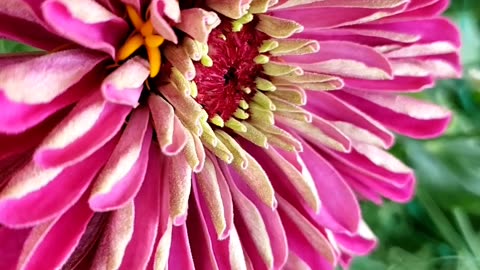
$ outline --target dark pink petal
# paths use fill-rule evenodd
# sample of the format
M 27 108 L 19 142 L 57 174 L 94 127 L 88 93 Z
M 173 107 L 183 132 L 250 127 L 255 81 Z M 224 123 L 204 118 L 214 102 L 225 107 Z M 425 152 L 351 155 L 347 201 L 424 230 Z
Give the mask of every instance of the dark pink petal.
M 333 248 L 323 233 L 315 228 L 316 227 L 304 217 L 291 205 L 285 200 L 279 196 L 279 211 L 282 222 L 285 228 L 289 250 L 294 253 L 313 269 L 329 270 L 333 270 L 337 260 L 335 253 Z
M 60 121 L 63 117 L 64 112 L 59 112 L 38 125 L 22 133 L 13 135 L 4 134 L 0 134 L 0 149 L 2 149 L 0 155 L 0 160 L 2 160 L 13 155 L 18 154 L 25 153 L 30 150 L 39 145 L 46 135 L 51 131 L 52 127 L 56 126 Z
M 35 152 L 34 159 L 36 163 L 45 168 L 60 167 L 70 166 L 84 159 L 100 148 L 114 136 L 118 133 L 131 109 L 129 106 L 113 104 L 105 101 L 99 92 L 96 92 L 91 95 L 81 100 L 65 118 L 64 120 L 57 125 L 45 139 Z
M 116 50 L 128 33 L 129 27 L 126 21 L 112 13 L 93 0 L 86 0 L 78 2 L 74 2 L 66 0 L 46 0 L 42 5 L 42 9 L 43 17 L 58 34 L 75 42 L 85 47 L 102 51 L 107 53 L 114 59 L 116 56 Z
M 139 108 L 133 112 L 119 142 L 105 166 L 97 177 L 89 202 L 91 208 L 97 211 L 108 211 L 120 208 L 132 201 L 134 197 L 138 192 L 144 180 L 147 168 L 149 154 L 149 150 L 152 139 L 152 130 L 149 124 L 149 111 L 145 108 Z
M 10 226 L 16 227 L 31 226 L 52 218 L 68 209 L 79 199 L 81 195 L 87 188 L 97 173 L 107 160 L 110 155 L 117 140 L 114 139 L 90 157 L 78 164 L 68 168 L 61 172 L 49 170 L 44 170 L 37 167 L 31 162 L 17 172 L 2 191 L 0 195 L 0 223 Z M 61 194 L 61 196 L 52 196 L 52 194 Z M 46 185 L 40 182 L 47 181 Z
M 308 99 L 307 110 L 322 117 L 332 121 L 342 121 L 351 123 L 367 130 L 381 138 L 386 147 L 390 147 L 394 142 L 394 135 L 382 125 L 361 111 L 345 102 L 335 96 L 325 92 L 319 91 L 307 91 Z
M 0 263 L 0 269 L 5 270 L 13 270 L 17 269 L 17 264 L 21 253 L 23 248 L 24 243 L 28 236 L 31 230 L 29 229 L 11 229 L 4 227 L 0 226 L 0 252 L 1 256 Z
M 404 4 L 396 7 L 380 9 L 356 8 L 340 8 L 336 7 L 328 8 L 315 8 L 305 9 L 300 12 L 287 9 L 270 12 L 274 16 L 295 21 L 303 25 L 307 31 L 312 31 L 322 29 L 326 29 L 344 26 L 371 21 L 377 20 L 382 17 L 386 17 L 390 14 L 394 14 L 404 9 Z
M 127 247 L 120 270 L 128 270 L 137 268 L 142 269 L 146 268 L 152 253 L 154 246 L 154 242 L 157 235 L 160 211 L 160 200 L 159 196 L 160 190 L 160 154 L 157 146 L 151 144 L 148 161 L 148 169 L 141 189 L 134 200 L 135 214 L 134 233 Z
M 20 257 L 19 268 L 27 270 L 44 269 L 57 269 L 62 267 L 74 251 L 87 227 L 88 223 L 95 213 L 87 205 L 88 194 L 84 194 L 80 200 L 65 213 L 59 217 L 49 222 L 34 227 L 26 241 L 24 248 Z
M 168 265 L 168 269 L 177 270 L 191 270 L 195 268 L 190 248 L 190 244 L 189 242 L 187 229 L 185 224 L 178 227 L 174 227 L 172 231 L 172 243 L 170 248 L 170 252 L 172 256 L 169 257 Z
M 385 57 L 370 47 L 351 42 L 339 41 L 323 41 L 318 43 L 320 44 L 320 51 L 307 57 L 301 56 L 285 56 L 281 58 L 291 64 L 301 67 L 304 71 L 309 71 L 330 74 L 346 77 L 368 79 L 375 79 L 379 80 L 392 78 L 393 73 L 391 65 Z
M 434 80 L 429 74 L 425 74 L 426 76 L 417 77 L 401 76 L 396 76 L 391 80 L 367 80 L 351 78 L 346 78 L 344 81 L 346 86 L 352 89 L 371 92 L 386 93 L 390 92 L 395 93 L 403 93 L 418 92 L 434 86 Z
M 341 176 L 329 162 L 310 146 L 304 142 L 304 151 L 300 154 L 308 169 L 312 175 L 323 206 L 319 215 L 315 217 L 318 221 L 326 227 L 335 231 L 341 231 L 356 232 L 360 221 L 360 209 L 357 200 L 350 188 Z
M 333 93 L 338 97 L 361 110 L 390 129 L 403 135 L 419 139 L 424 139 L 436 137 L 444 132 L 448 126 L 451 116 L 450 112 L 443 108 L 429 103 L 404 96 L 373 94 L 356 91 L 351 93 L 343 91 Z
M 41 49 L 50 51 L 58 47 L 67 43 L 67 41 L 50 32 L 45 23 L 37 17 L 35 13 L 25 1 L 19 0 L 4 0 L 0 6 L 0 37 L 5 38 L 22 43 Z
M 170 252 L 165 252 L 170 249 L 172 232 L 172 221 L 170 217 L 169 206 L 169 179 L 162 177 L 164 166 L 159 166 L 157 167 L 159 174 L 154 177 L 159 183 L 159 191 L 158 195 L 159 205 L 159 219 L 156 240 L 155 238 L 154 250 L 150 258 L 147 269 L 165 269 L 168 262 Z M 165 157 L 160 155 L 158 164 L 162 164 Z M 157 161 L 154 154 L 152 161 L 152 163 Z M 155 144 L 150 147 L 157 147 Z

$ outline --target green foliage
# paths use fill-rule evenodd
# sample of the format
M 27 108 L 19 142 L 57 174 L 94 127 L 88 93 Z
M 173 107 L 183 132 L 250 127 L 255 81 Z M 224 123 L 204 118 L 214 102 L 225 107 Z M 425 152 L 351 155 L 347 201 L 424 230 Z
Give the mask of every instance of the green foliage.
M 472 69 L 480 69 L 480 6 L 477 0 L 455 0 L 447 13 L 458 25 L 462 33 L 462 59 L 465 77 L 460 80 L 452 80 L 439 83 L 436 89 L 422 93 L 418 97 L 430 100 L 451 109 L 454 115 L 452 123 L 446 135 L 439 139 L 427 141 L 416 141 L 401 137 L 392 152 L 416 170 L 418 179 L 417 195 L 411 203 L 402 206 L 387 202 L 382 208 L 366 203 L 361 207 L 366 220 L 381 241 L 378 250 L 370 257 L 357 259 L 354 263 L 352 270 L 434 270 L 480 270 L 480 81 L 474 79 L 470 76 Z

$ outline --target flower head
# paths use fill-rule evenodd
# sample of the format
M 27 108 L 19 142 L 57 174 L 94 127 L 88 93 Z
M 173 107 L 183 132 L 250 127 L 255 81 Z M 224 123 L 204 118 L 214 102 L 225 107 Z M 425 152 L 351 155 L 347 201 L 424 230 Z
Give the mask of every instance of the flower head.
M 348 266 L 352 257 L 367 255 L 376 246 L 376 239 L 362 219 L 358 199 L 366 199 L 380 204 L 384 198 L 403 203 L 412 197 L 415 181 L 413 171 L 387 152 L 394 142 L 393 132 L 420 139 L 437 136 L 445 130 L 450 118 L 449 111 L 401 94 L 419 91 L 431 87 L 437 78 L 460 76 L 458 56 L 459 38 L 456 28 L 440 16 L 449 1 L 393 0 L 378 1 L 336 0 L 310 1 L 223 0 L 189 1 L 157 0 L 148 1 L 118 0 L 7 0 L 0 8 L 0 35 L 44 50 L 37 53 L 1 56 L 0 61 L 0 103 L 4 109 L 0 116 L 0 253 L 6 254 L 0 262 L 1 269 L 91 269 L 194 269 L 333 269 L 337 265 Z

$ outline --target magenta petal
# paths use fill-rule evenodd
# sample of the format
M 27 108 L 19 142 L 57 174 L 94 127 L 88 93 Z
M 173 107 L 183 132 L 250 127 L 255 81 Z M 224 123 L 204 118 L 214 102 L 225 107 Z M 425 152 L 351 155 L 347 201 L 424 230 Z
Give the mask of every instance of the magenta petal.
M 50 51 L 62 45 L 67 43 L 67 41 L 50 32 L 43 21 L 36 17 L 35 13 L 31 10 L 29 5 L 22 0 L 3 0 L 0 6 L 0 37 L 12 40 L 45 50 Z
M 128 245 L 120 268 L 121 270 L 140 269 L 145 269 L 148 263 L 154 247 L 154 241 L 157 235 L 160 211 L 160 202 L 159 198 L 160 184 L 159 178 L 160 174 L 160 170 L 159 166 L 160 162 L 159 151 L 156 145 L 152 145 L 150 148 L 148 164 L 148 169 L 145 178 L 144 184 L 134 200 L 135 214 L 134 233 Z
M 69 210 L 56 220 L 38 226 L 34 228 L 28 238 L 24 249 L 22 253 L 21 260 L 19 265 L 21 269 L 29 270 L 42 269 L 56 269 L 61 268 L 64 263 L 68 260 L 69 256 L 73 253 L 86 229 L 88 224 L 94 213 L 87 205 L 88 194 L 84 194 L 84 196 Z
M 351 94 L 343 91 L 337 91 L 335 95 L 361 110 L 390 129 L 401 134 L 414 138 L 421 139 L 433 138 L 443 133 L 450 123 L 451 115 L 447 110 L 438 106 L 429 103 L 404 96 L 389 95 L 383 94 L 373 94 L 355 91 Z
M 320 232 L 315 232 L 316 241 L 313 243 L 306 236 L 307 231 L 304 231 L 305 227 L 311 230 L 315 230 L 315 226 L 305 219 L 296 211 L 294 207 L 289 204 L 283 198 L 279 197 L 279 206 L 278 210 L 283 224 L 284 225 L 289 247 L 289 251 L 294 253 L 299 257 L 313 269 L 326 270 L 333 270 L 334 268 L 336 258 L 334 257 L 333 250 L 325 236 Z M 299 226 L 303 223 L 303 227 Z
M 307 110 L 313 113 L 332 121 L 342 121 L 350 123 L 369 131 L 382 139 L 384 146 L 389 147 L 393 145 L 394 141 L 394 135 L 382 125 L 361 111 L 352 106 L 331 94 L 319 91 L 307 91 L 308 99 Z
M 5 270 L 13 270 L 17 269 L 17 264 L 21 253 L 23 248 L 24 243 L 30 233 L 30 229 L 11 229 L 4 227 L 0 227 L 0 252 L 1 256 L 0 263 L 0 269 Z
M 129 29 L 127 22 L 107 10 L 93 0 L 85 0 L 78 3 L 65 0 L 46 0 L 42 5 L 42 9 L 44 18 L 50 25 L 54 29 L 62 36 L 68 38 L 84 47 L 99 50 L 107 53 L 114 59 L 116 55 L 116 50 L 122 41 L 126 36 Z
M 147 108 L 142 108 L 134 111 L 129 120 L 129 122 L 109 160 L 98 176 L 89 201 L 90 206 L 96 211 L 108 211 L 122 207 L 133 199 L 141 187 L 145 177 L 148 161 L 150 144 L 152 140 L 152 130 L 149 125 L 149 114 Z
M 168 269 L 175 270 L 191 270 L 195 268 L 191 252 L 187 229 L 185 224 L 173 228 L 172 233 L 172 243 L 170 249 L 171 256 L 169 256 Z
M 46 120 L 40 124 L 22 133 L 13 135 L 3 134 L 0 133 L 0 149 L 2 149 L 0 155 L 0 160 L 2 160 L 13 155 L 18 154 L 25 153 L 30 150 L 31 150 L 39 144 L 51 130 L 53 125 L 54 126 L 60 121 L 63 116 L 63 112 L 60 112 Z
M 44 187 L 19 198 L 4 197 L 9 189 L 9 185 L 3 189 L 0 199 L 0 223 L 14 227 L 22 227 L 35 225 L 43 221 L 50 219 L 63 212 L 75 203 L 85 191 L 99 170 L 106 161 L 114 147 L 116 139 L 109 143 L 90 157 L 77 165 L 67 168 L 48 184 Z M 61 194 L 61 196 L 52 196 L 52 194 Z M 22 185 L 22 183 L 16 183 L 17 186 Z M 11 187 L 14 189 L 19 187 Z
M 82 99 L 57 127 L 50 133 L 36 151 L 34 155 L 34 160 L 44 168 L 61 167 L 72 165 L 92 154 L 115 136 L 123 125 L 126 118 L 132 107 L 110 103 L 105 101 L 98 91 L 89 97 Z
M 315 218 L 326 227 L 335 231 L 347 231 L 353 233 L 357 231 L 360 220 L 360 209 L 356 198 L 350 188 L 341 176 L 330 163 L 311 147 L 308 143 L 304 143 L 304 152 L 300 154 L 312 176 L 315 182 L 322 204 L 322 208 L 319 215 Z

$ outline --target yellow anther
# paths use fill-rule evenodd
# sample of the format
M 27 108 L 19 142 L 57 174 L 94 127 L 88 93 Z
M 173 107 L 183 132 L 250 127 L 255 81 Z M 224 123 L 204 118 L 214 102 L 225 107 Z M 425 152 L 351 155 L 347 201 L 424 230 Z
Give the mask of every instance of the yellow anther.
M 131 36 L 120 49 L 118 52 L 117 56 L 117 60 L 120 61 L 124 60 L 134 53 L 137 50 L 144 44 L 144 40 L 142 36 L 140 34 L 136 34 L 132 36 Z
M 211 120 L 209 121 L 217 126 L 222 127 L 224 127 L 224 120 L 218 115 L 216 115 L 210 119 Z
M 225 126 L 226 126 L 231 129 L 238 132 L 247 132 L 247 129 L 245 125 L 244 125 L 240 122 L 234 118 L 230 118 L 229 120 L 225 122 Z
M 244 120 L 248 118 L 249 116 L 250 115 L 243 110 L 239 108 L 237 108 L 237 109 L 234 113 L 233 115 L 238 119 Z
M 213 65 L 213 61 L 208 55 L 204 55 L 201 59 L 201 63 L 206 67 L 212 67 Z
M 232 31 L 235 32 L 240 32 L 243 27 L 243 24 L 237 21 L 233 21 L 235 22 L 232 22 Z
M 158 47 L 162 45 L 164 41 L 164 39 L 162 36 L 156 35 L 150 35 L 145 37 L 145 45 L 148 47 Z
M 160 49 L 157 47 L 146 47 L 149 61 L 150 65 L 150 77 L 154 77 L 159 73 L 161 65 L 161 56 Z
M 268 63 L 270 59 L 269 58 L 268 56 L 261 54 L 259 55 L 254 58 L 254 62 L 257 64 L 264 64 Z
M 239 107 L 243 109 L 243 110 L 247 110 L 249 108 L 249 104 L 244 100 L 241 100 L 239 104 Z
M 134 26 L 139 32 L 144 23 L 141 17 L 137 12 L 134 7 L 127 5 L 126 8 L 128 16 L 130 20 Z

